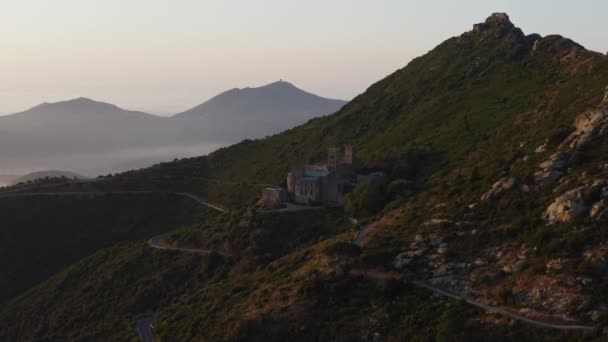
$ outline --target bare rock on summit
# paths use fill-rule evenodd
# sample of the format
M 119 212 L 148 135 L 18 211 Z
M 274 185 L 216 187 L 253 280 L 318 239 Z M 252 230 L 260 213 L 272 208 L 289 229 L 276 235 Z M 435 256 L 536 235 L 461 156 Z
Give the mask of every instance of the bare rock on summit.
M 494 13 L 489 17 L 488 17 L 484 23 L 474 24 L 472 34 L 482 37 L 491 37 L 501 39 L 505 38 L 509 41 L 519 43 L 526 46 L 533 43 L 528 41 L 522 31 L 511 22 L 509 16 L 505 13 Z
M 481 33 L 491 27 L 508 28 L 513 28 L 514 26 L 509 17 L 506 13 L 494 13 L 489 17 L 488 17 L 484 23 L 474 24 L 473 31 L 477 33 Z

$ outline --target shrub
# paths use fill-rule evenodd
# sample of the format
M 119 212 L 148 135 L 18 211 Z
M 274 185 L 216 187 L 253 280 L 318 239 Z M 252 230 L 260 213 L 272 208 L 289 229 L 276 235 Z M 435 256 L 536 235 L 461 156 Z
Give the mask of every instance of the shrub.
M 498 294 L 503 304 L 507 304 L 511 302 L 513 298 L 513 293 L 511 289 L 509 288 L 504 287 L 500 289 Z

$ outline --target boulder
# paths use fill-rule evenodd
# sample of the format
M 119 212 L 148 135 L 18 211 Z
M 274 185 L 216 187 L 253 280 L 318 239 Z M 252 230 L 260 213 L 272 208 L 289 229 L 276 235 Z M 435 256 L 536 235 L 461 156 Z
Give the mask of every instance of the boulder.
M 545 220 L 550 223 L 571 223 L 577 217 L 583 214 L 589 213 L 590 217 L 597 221 L 608 217 L 608 180 L 602 179 L 596 179 L 591 182 L 587 182 L 587 184 L 571 190 L 564 193 L 553 201 L 546 210 L 544 216 Z M 585 196 L 588 202 L 585 202 Z M 589 196 L 591 194 L 595 195 Z
M 393 265 L 395 268 L 402 269 L 409 264 L 412 260 L 412 259 L 407 257 L 409 253 L 405 252 L 404 253 L 400 253 L 400 254 L 396 256 L 393 262 Z
M 480 257 L 481 258 L 477 258 L 474 262 L 474 265 L 479 266 L 486 266 L 488 264 L 487 260 L 484 259 Z
M 533 46 L 532 53 L 536 52 L 538 49 L 540 45 L 540 40 L 535 40 Z
M 497 198 L 513 188 L 514 188 L 517 183 L 515 177 L 504 177 L 493 184 L 490 190 L 489 190 L 481 196 L 481 201 L 486 201 Z
M 602 108 L 585 112 L 577 117 L 574 124 L 576 130 L 568 136 L 560 145 L 560 148 L 579 148 L 583 147 L 589 143 L 596 132 L 600 134 L 604 133 L 608 127 L 608 103 L 603 102 Z
M 545 161 L 539 164 L 539 170 L 534 174 L 534 178 L 536 182 L 543 183 L 551 183 L 556 181 L 564 175 L 566 167 L 568 160 L 568 155 L 560 152 L 553 154 Z
M 546 265 L 546 267 L 547 271 L 558 271 L 562 270 L 563 266 L 563 260 L 560 258 L 556 259 L 554 259 L 549 261 Z
M 410 258 L 419 257 L 423 255 L 426 251 L 426 249 L 417 249 L 419 250 L 414 250 L 406 252 L 407 256 Z
M 608 218 L 608 205 L 607 200 L 603 199 L 593 204 L 590 210 L 590 217 L 594 220 L 602 220 Z
M 451 220 L 442 218 L 433 218 L 423 223 L 424 226 L 430 226 L 447 224 L 451 224 L 452 222 Z
M 512 272 L 515 273 L 522 271 L 528 264 L 528 260 L 526 259 L 521 259 L 514 263 L 511 267 Z
M 547 143 L 543 144 L 539 146 L 535 149 L 535 153 L 541 153 L 545 152 L 547 148 L 547 144 L 545 144 Z
M 543 218 L 551 224 L 560 223 L 571 223 L 578 216 L 585 213 L 590 208 L 584 203 L 583 194 L 585 190 L 584 186 L 568 191 L 555 199 L 546 210 Z
M 518 260 L 512 263 L 506 265 L 501 268 L 503 272 L 508 274 L 517 273 L 521 271 L 528 265 L 528 261 L 525 259 L 523 260 Z
M 441 246 L 437 249 L 437 253 L 440 254 L 446 254 L 448 250 L 447 245 L 445 246 Z

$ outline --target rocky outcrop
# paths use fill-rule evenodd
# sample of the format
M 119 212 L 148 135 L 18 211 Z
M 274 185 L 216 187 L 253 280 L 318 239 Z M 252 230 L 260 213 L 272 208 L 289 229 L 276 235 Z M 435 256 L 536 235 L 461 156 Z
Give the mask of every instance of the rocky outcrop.
M 579 148 L 583 147 L 589 143 L 595 134 L 604 134 L 608 129 L 608 103 L 597 110 L 588 111 L 578 116 L 574 123 L 575 131 L 571 134 L 560 144 L 560 148 Z M 605 102 L 608 97 L 608 93 L 604 100 Z
M 547 149 L 547 144 L 545 143 L 539 146 L 535 149 L 535 153 L 544 153 Z
M 564 153 L 559 152 L 553 154 L 545 161 L 539 164 L 539 170 L 534 174 L 534 178 L 536 182 L 541 183 L 551 183 L 556 181 L 563 176 L 566 170 L 566 166 L 568 161 L 568 156 Z
M 486 40 L 492 40 L 499 39 L 504 43 L 506 43 L 517 49 L 527 50 L 531 50 L 532 46 L 534 42 L 527 39 L 522 30 L 518 28 L 510 21 L 509 16 L 505 13 L 494 13 L 483 23 L 475 24 L 472 31 L 461 36 L 461 41 L 464 36 L 472 36 Z
M 475 24 L 473 27 L 473 32 L 477 33 L 481 33 L 493 27 L 497 27 L 503 29 L 508 29 L 515 28 L 509 17 L 506 13 L 494 13 L 489 17 L 488 17 L 484 23 Z
M 411 257 L 408 257 L 408 252 L 404 252 L 399 254 L 398 254 L 395 258 L 393 262 L 393 266 L 398 269 L 403 269 L 403 268 L 411 263 L 412 259 Z
M 581 53 L 587 50 L 581 45 L 571 40 L 560 35 L 548 35 L 541 39 L 538 45 L 538 49 L 556 56 L 563 57 L 573 53 Z
M 549 261 L 546 265 L 546 270 L 547 272 L 556 271 L 560 271 L 563 269 L 564 265 L 564 260 L 563 260 L 560 258 L 556 259 L 554 259 Z
M 601 54 L 589 51 L 579 44 L 569 39 L 559 35 L 549 35 L 541 39 L 536 47 L 534 54 L 542 53 L 555 59 L 561 66 L 561 72 L 568 75 L 572 75 L 583 70 L 590 71 L 595 63 L 600 59 L 598 57 L 604 58 Z
M 564 223 L 571 223 L 577 217 L 586 212 L 590 208 L 584 203 L 583 194 L 585 187 L 580 187 L 575 189 L 568 191 L 555 199 L 549 206 L 545 212 L 545 220 L 552 224 L 561 222 Z
M 598 220 L 603 218 L 608 215 L 606 211 L 606 203 L 608 200 L 608 181 L 604 180 L 596 180 L 593 183 L 570 190 L 561 195 L 554 200 L 545 211 L 544 217 L 547 222 L 551 224 L 558 223 L 572 223 L 577 217 L 588 213 L 593 219 Z
M 574 122 L 574 131 L 565 139 L 561 143 L 558 147 L 558 152 L 554 153 L 546 160 L 539 165 L 539 169 L 534 175 L 535 181 L 539 183 L 551 183 L 557 181 L 565 174 L 568 161 L 568 156 L 567 151 L 573 149 L 579 149 L 588 145 L 595 136 L 602 135 L 608 132 L 608 87 L 607 91 L 600 106 L 596 109 L 587 111 L 579 115 Z M 547 145 L 545 144 L 538 147 L 534 152 L 543 153 L 547 149 Z
M 603 220 L 607 218 L 608 218 L 608 201 L 604 199 L 603 199 L 591 206 L 590 212 L 589 214 L 591 218 L 597 221 L 598 220 Z
M 486 201 L 497 198 L 515 187 L 517 183 L 516 179 L 513 177 L 504 177 L 492 185 L 491 189 L 489 190 L 481 196 L 481 201 Z
M 517 273 L 523 270 L 529 263 L 530 262 L 526 259 L 522 259 L 514 262 L 510 264 L 504 265 L 502 269 L 501 269 L 504 273 L 509 274 Z
M 424 226 L 433 226 L 440 225 L 451 224 L 452 222 L 451 220 L 443 218 L 433 218 L 429 220 L 424 222 L 423 225 Z

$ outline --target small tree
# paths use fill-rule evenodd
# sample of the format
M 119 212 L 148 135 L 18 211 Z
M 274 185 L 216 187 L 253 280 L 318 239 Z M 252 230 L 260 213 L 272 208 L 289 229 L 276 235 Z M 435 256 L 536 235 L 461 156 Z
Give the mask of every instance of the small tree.
M 371 216 L 379 211 L 384 207 L 386 200 L 386 187 L 384 186 L 370 183 L 366 183 L 358 186 L 354 191 L 347 196 L 345 208 L 347 212 L 356 217 L 366 217 Z

